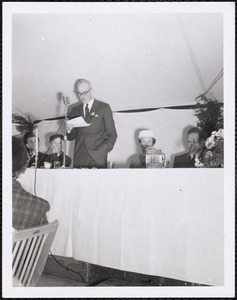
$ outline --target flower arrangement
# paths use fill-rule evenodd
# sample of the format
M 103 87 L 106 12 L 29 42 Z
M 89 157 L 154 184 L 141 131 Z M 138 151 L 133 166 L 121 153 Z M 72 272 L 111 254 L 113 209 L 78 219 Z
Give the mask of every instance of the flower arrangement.
M 22 134 L 23 134 L 27 132 L 33 132 L 34 128 L 35 130 L 35 125 L 31 118 L 29 116 L 25 117 L 19 115 L 13 114 L 12 115 L 12 123 L 14 123 L 16 124 L 15 129 Z
M 201 95 L 196 98 L 197 102 L 194 115 L 198 118 L 197 125 L 197 126 L 200 130 L 202 133 L 202 138 L 206 140 L 207 138 L 211 136 L 212 132 L 217 131 L 222 128 L 223 128 L 223 103 L 215 99 L 215 100 L 208 98 L 204 95 Z
M 212 132 L 210 137 L 208 137 L 205 141 L 201 151 L 200 151 L 199 155 L 200 156 L 195 158 L 195 166 L 198 167 L 205 167 L 209 168 L 216 167 L 223 167 L 224 165 L 224 150 L 223 152 L 224 146 L 224 130 L 220 128 L 217 132 L 215 131 Z
M 12 115 L 12 123 L 16 124 L 15 126 L 16 130 L 20 133 L 19 139 L 20 137 L 24 142 L 25 144 L 26 139 L 29 134 L 33 133 L 36 128 L 35 122 L 28 116 L 24 117 L 19 115 L 13 114 Z
M 224 145 L 223 112 L 223 103 L 216 100 L 209 99 L 205 95 L 201 95 L 195 99 L 197 100 L 197 105 L 195 109 L 195 115 L 198 119 L 197 126 L 200 130 L 202 135 L 201 138 L 202 139 L 201 148 L 198 157 L 195 158 L 195 167 L 204 167 L 208 168 L 217 167 L 224 167 Z

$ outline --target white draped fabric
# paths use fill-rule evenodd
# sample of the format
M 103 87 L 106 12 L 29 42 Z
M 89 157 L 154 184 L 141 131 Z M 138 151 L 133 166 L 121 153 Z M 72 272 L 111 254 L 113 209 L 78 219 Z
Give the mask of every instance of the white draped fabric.
M 59 225 L 52 249 L 53 254 L 69 257 L 95 264 L 123 270 L 172 278 L 209 285 L 224 285 L 224 225 L 223 192 L 224 178 L 223 169 L 113 169 L 102 170 L 76 169 L 58 169 L 52 170 L 38 169 L 36 173 L 36 195 L 46 199 L 50 202 L 51 208 L 47 218 L 50 220 L 59 219 Z M 34 182 L 35 178 L 33 169 L 28 169 L 19 179 L 25 189 L 34 194 Z

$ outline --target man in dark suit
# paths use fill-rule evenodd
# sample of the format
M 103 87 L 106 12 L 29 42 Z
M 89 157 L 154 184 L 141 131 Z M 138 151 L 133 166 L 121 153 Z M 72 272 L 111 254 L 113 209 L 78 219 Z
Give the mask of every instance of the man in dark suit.
M 48 223 L 46 214 L 50 208 L 48 201 L 33 195 L 24 190 L 20 183 L 17 179 L 20 174 L 24 172 L 28 164 L 29 159 L 29 155 L 23 141 L 18 138 L 13 136 L 12 139 L 12 173 L 13 177 L 12 194 L 12 226 L 17 230 L 43 225 Z
M 199 129 L 195 127 L 194 127 L 190 129 L 187 134 L 187 142 L 189 151 L 181 155 L 177 156 L 176 157 L 175 155 L 173 168 L 195 168 L 195 159 L 199 152 L 201 148 L 201 134 Z
M 74 155 L 74 168 L 107 168 L 107 158 L 108 154 L 113 148 L 117 138 L 117 134 L 112 112 L 109 104 L 94 99 L 92 95 L 92 87 L 90 81 L 83 79 L 78 79 L 75 84 L 75 91 L 79 99 L 82 103 L 73 108 L 70 115 L 70 119 L 81 116 L 90 125 L 86 127 L 74 127 L 71 125 L 67 124 L 67 137 L 69 141 L 75 140 Z
M 35 134 L 30 132 L 31 133 L 26 133 L 25 137 L 24 138 L 26 147 L 29 153 L 30 157 L 29 164 L 28 162 L 28 167 L 35 167 L 36 153 L 36 138 Z M 44 166 L 44 161 L 46 160 L 47 156 L 47 154 L 42 153 L 39 151 L 38 151 L 37 164 L 37 168 L 42 168 L 40 167 Z M 38 150 L 39 150 L 40 143 L 40 139 L 38 137 Z
M 53 154 L 49 154 L 45 161 L 46 161 L 52 164 L 51 168 L 55 167 L 54 166 L 54 162 L 56 161 L 59 162 L 59 167 L 62 167 L 64 163 L 64 152 L 62 151 L 63 135 L 59 134 L 55 134 L 51 136 L 50 136 L 49 140 L 50 142 L 52 153 Z M 69 156 L 65 155 L 65 167 L 70 167 L 71 162 L 71 158 Z

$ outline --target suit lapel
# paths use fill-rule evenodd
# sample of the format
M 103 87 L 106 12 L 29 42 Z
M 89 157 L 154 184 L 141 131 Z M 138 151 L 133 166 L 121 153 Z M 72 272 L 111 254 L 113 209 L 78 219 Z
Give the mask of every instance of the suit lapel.
M 93 105 L 92 106 L 90 110 L 90 115 L 88 119 L 87 120 L 88 123 L 92 123 L 91 122 L 94 116 L 98 110 L 98 105 L 99 105 L 98 101 L 94 99 Z
M 94 102 L 91 108 L 90 113 L 90 115 L 93 111 L 95 114 L 98 107 L 98 102 L 95 98 L 94 101 Z

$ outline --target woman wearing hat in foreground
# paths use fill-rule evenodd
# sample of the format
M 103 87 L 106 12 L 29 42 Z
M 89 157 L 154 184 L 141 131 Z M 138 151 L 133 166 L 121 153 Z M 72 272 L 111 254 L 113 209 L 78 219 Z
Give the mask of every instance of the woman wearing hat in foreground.
M 146 168 L 146 163 L 145 158 L 146 152 L 146 148 L 151 147 L 153 147 L 156 142 L 156 140 L 152 131 L 148 130 L 143 130 L 139 132 L 138 139 L 141 147 L 142 153 L 143 154 L 138 155 L 131 161 L 130 168 Z
M 49 154 L 45 161 L 51 163 L 51 168 L 55 167 L 54 166 L 54 162 L 57 161 L 59 162 L 59 167 L 62 167 L 63 165 L 64 157 L 64 153 L 62 150 L 63 139 L 63 135 L 59 134 L 53 134 L 49 139 L 51 147 L 52 154 Z M 65 167 L 70 167 L 71 162 L 71 158 L 70 157 L 66 155 L 65 158 Z

